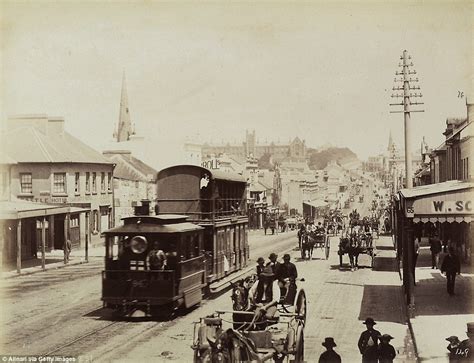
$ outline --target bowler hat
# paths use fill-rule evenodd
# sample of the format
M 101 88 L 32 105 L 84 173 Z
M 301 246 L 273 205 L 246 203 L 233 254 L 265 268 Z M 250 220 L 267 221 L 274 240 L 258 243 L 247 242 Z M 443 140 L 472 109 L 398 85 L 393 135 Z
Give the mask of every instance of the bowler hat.
M 263 262 L 266 260 L 262 257 L 260 257 L 257 259 L 257 263 Z
M 322 344 L 323 346 L 328 347 L 335 347 L 337 346 L 332 337 L 326 337 L 324 342 Z
M 283 257 L 284 260 L 287 259 L 289 260 L 290 259 L 290 255 L 289 254 L 285 254 Z
M 456 336 L 451 336 L 445 339 L 451 343 L 456 343 L 460 342 L 459 338 Z
M 363 324 L 370 325 L 376 325 L 376 323 L 373 318 L 369 317 L 363 322 Z
M 380 340 L 387 341 L 392 340 L 390 339 L 394 339 L 391 335 L 387 334 L 383 334 L 380 338 Z
M 271 265 L 267 265 L 260 274 L 261 277 L 274 277 L 273 269 L 272 269 Z
M 269 259 L 276 258 L 279 256 L 275 253 L 271 253 L 269 256 Z

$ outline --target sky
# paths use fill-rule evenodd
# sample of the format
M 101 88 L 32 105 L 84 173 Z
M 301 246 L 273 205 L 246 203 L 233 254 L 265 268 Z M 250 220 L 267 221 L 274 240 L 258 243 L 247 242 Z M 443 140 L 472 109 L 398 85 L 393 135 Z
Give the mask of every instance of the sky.
M 421 88 L 424 113 L 411 114 L 411 146 L 418 151 L 422 136 L 432 148 L 442 143 L 446 117 L 466 117 L 466 96 L 473 96 L 473 6 L 469 1 L 415 2 L 222 2 L 209 3 L 197 2 L 36 2 L 22 3 L 3 1 L 1 5 L 1 95 L 0 120 L 18 114 L 44 114 L 64 117 L 69 132 L 96 148 L 109 141 L 118 120 L 122 77 L 125 71 L 130 113 L 137 133 L 162 146 L 180 143 L 187 139 L 203 142 L 242 142 L 245 136 L 245 129 L 255 129 L 258 141 L 286 141 L 298 135 L 310 148 L 328 144 L 350 148 L 362 159 L 386 149 L 390 130 L 396 143 L 403 148 L 403 114 L 389 112 L 400 108 L 391 106 L 395 74 L 404 48 L 411 55 Z

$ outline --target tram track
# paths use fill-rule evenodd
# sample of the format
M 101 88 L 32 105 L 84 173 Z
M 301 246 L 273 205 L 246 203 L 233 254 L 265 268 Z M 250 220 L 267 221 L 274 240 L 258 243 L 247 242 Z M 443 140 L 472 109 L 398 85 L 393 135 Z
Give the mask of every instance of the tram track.
M 82 287 L 78 287 L 76 281 L 57 280 L 48 286 L 50 295 L 42 294 L 39 299 L 32 299 L 38 290 L 29 290 L 23 297 L 29 298 L 24 300 L 19 299 L 17 308 L 8 310 L 16 314 L 8 314 L 7 333 L 2 345 L 12 354 L 19 354 L 26 351 L 30 354 L 36 354 L 40 356 L 91 356 L 94 361 L 104 362 L 120 360 L 136 346 L 145 347 L 155 346 L 157 337 L 171 337 L 174 344 L 176 341 L 188 343 L 193 337 L 182 334 L 183 330 L 175 329 L 176 325 L 182 326 L 190 324 L 190 321 L 215 310 L 212 306 L 222 308 L 229 303 L 219 298 L 227 292 L 203 301 L 202 305 L 190 311 L 183 311 L 171 320 L 115 320 L 111 311 L 102 309 L 102 305 L 97 306 L 100 290 L 97 281 L 88 276 Z M 283 233 L 276 236 L 265 236 L 262 231 L 262 235 L 255 233 L 253 237 L 250 265 L 260 256 L 265 257 L 271 252 L 281 253 L 296 245 L 295 232 Z M 75 285 L 71 293 L 66 294 L 64 291 L 71 289 Z M 83 292 L 88 291 L 86 300 Z M 24 281 L 36 281 L 30 278 Z

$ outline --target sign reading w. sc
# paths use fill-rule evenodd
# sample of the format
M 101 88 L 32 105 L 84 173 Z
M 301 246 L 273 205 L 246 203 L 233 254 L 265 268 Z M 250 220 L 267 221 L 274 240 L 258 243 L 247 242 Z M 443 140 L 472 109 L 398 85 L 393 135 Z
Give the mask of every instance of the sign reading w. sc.
M 444 214 L 464 214 L 472 212 L 472 201 L 458 200 L 460 201 L 449 201 L 431 200 L 431 212 L 435 214 L 437 213 Z

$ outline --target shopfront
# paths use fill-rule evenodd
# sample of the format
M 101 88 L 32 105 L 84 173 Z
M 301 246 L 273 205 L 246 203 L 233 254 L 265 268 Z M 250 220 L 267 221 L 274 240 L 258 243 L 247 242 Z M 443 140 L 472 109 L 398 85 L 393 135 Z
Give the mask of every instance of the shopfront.
M 394 231 L 397 248 L 397 255 L 401 263 L 407 305 L 414 305 L 413 289 L 414 283 L 414 242 L 415 238 L 438 236 L 446 248 L 453 247 L 464 265 L 472 265 L 472 245 L 473 227 L 471 222 L 474 216 L 474 182 L 449 181 L 441 183 L 428 185 L 407 189 L 402 189 L 395 198 L 394 211 L 395 218 L 394 223 Z

